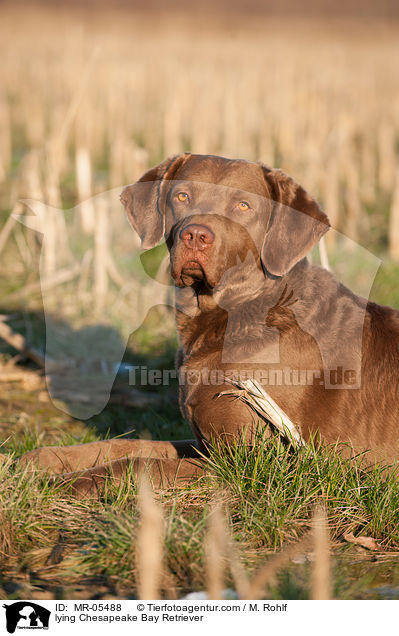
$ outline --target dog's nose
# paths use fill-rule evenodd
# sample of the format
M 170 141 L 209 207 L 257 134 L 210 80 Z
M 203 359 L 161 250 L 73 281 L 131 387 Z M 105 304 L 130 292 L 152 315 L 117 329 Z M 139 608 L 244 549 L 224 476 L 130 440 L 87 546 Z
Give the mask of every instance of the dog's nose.
M 195 224 L 190 224 L 182 229 L 179 235 L 181 239 L 184 243 L 187 248 L 192 249 L 198 249 L 202 250 L 206 248 L 214 242 L 215 236 L 211 229 L 205 225 Z

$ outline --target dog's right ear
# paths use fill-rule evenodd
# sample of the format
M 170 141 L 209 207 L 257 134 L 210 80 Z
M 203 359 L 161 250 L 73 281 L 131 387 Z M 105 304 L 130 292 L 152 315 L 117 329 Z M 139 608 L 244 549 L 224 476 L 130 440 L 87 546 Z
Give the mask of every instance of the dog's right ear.
M 130 223 L 140 236 L 142 249 L 150 249 L 156 246 L 162 238 L 165 228 L 165 220 L 163 195 L 163 186 L 166 180 L 173 180 L 177 170 L 190 158 L 190 153 L 184 153 L 167 159 L 148 171 L 135 183 L 125 187 L 121 195 L 121 201 L 125 208 Z

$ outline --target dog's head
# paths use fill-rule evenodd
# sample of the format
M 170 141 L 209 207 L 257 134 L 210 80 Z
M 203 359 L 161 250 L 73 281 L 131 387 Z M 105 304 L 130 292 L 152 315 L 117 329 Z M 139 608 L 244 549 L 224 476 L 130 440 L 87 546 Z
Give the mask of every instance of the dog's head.
M 250 258 L 261 266 L 266 276 L 279 277 L 285 274 L 313 248 L 329 227 L 328 219 L 319 206 L 303 188 L 281 170 L 269 168 L 262 164 L 207 155 L 185 153 L 166 160 L 150 170 L 136 183 L 125 188 L 121 197 L 131 223 L 140 236 L 143 248 L 151 249 L 165 236 L 171 259 L 171 272 L 176 285 L 181 287 L 202 284 L 210 288 L 215 287 L 227 270 Z

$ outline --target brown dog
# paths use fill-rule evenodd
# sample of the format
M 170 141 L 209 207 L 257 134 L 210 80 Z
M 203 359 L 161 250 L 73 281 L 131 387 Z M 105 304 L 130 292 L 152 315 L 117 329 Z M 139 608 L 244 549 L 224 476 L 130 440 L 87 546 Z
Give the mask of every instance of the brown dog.
M 399 374 L 399 312 L 355 296 L 324 269 L 310 265 L 305 256 L 329 228 L 329 221 L 316 202 L 285 173 L 252 162 L 185 153 L 161 163 L 123 191 L 121 198 L 130 221 L 140 237 L 144 248 L 153 248 L 164 236 L 170 253 L 171 272 L 176 288 L 176 319 L 181 347 L 176 358 L 181 377 L 180 408 L 192 427 L 196 440 L 176 442 L 152 442 L 137 440 L 112 440 L 77 446 L 39 449 L 26 454 L 21 460 L 63 475 L 67 481 L 73 479 L 75 492 L 86 494 L 97 492 L 110 472 L 119 479 L 129 466 L 136 472 L 147 466 L 156 487 L 181 483 L 202 473 L 196 449 L 203 451 L 212 439 L 233 440 L 245 432 L 247 443 L 251 444 L 255 417 L 248 405 L 224 393 L 232 390 L 229 379 L 254 376 L 300 429 L 305 441 L 314 433 L 327 443 L 343 442 L 356 451 L 372 451 L 372 457 L 389 461 L 399 458 L 398 434 Z

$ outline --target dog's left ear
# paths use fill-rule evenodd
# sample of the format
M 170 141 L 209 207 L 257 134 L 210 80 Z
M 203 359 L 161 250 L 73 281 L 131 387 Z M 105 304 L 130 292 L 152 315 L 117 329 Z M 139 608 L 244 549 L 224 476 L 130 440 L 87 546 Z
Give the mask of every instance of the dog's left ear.
M 271 201 L 271 209 L 268 227 L 262 248 L 261 259 L 266 271 L 275 276 L 283 276 L 313 248 L 330 227 L 329 219 L 320 208 L 317 202 L 298 184 L 280 169 L 271 169 L 266 166 L 262 165 L 264 176 Z

